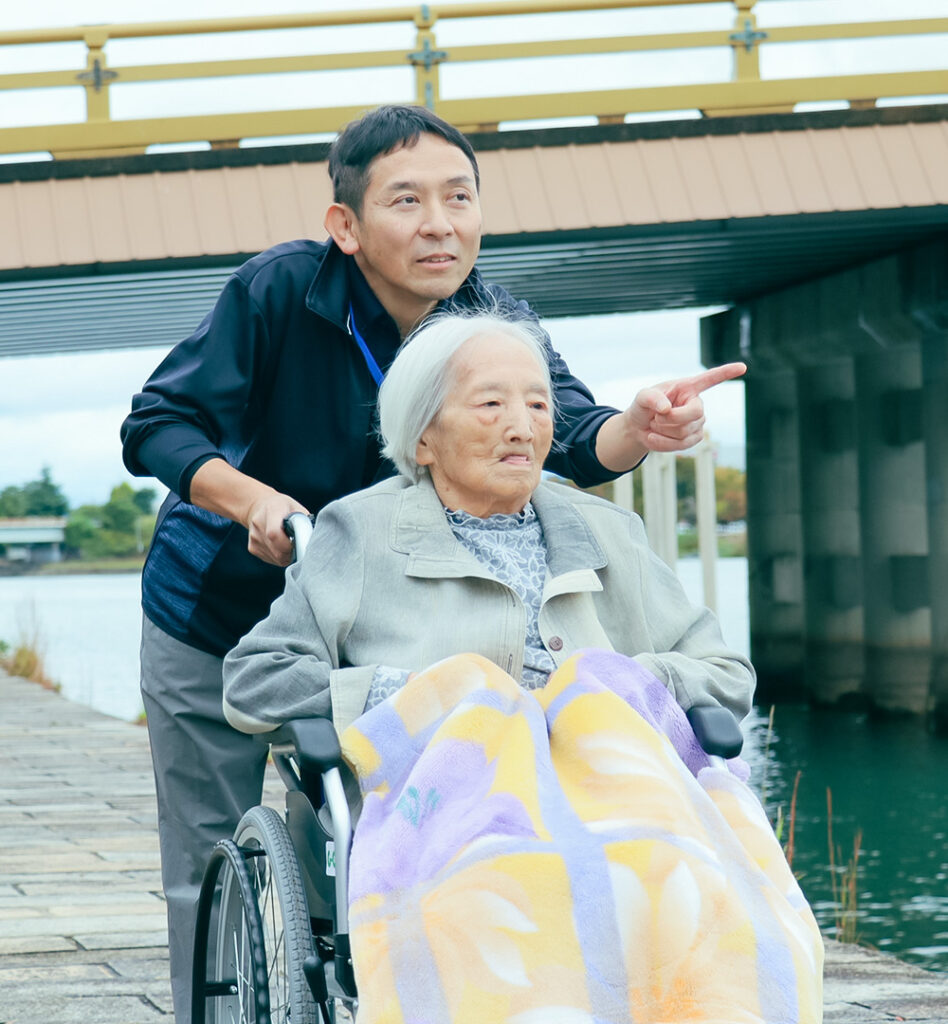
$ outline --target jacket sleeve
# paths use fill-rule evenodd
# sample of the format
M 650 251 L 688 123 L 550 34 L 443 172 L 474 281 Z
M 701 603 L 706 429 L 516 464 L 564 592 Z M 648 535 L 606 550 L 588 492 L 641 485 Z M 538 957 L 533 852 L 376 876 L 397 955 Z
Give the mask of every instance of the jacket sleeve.
M 597 405 L 591 393 L 584 383 L 572 375 L 564 359 L 554 349 L 548 334 L 542 327 L 539 318 L 525 301 L 519 301 L 497 285 L 485 285 L 494 303 L 503 309 L 540 326 L 546 340 L 556 411 L 555 442 L 552 450 L 546 461 L 545 468 L 585 488 L 617 478 L 623 474 L 606 469 L 596 457 L 595 448 L 598 432 L 604 422 L 619 411 L 613 407 Z
M 648 547 L 640 520 L 631 518 L 633 541 L 640 545 L 644 561 L 642 576 L 642 605 L 652 646 L 652 651 L 637 654 L 634 659 L 664 682 L 684 710 L 703 705 L 720 705 L 730 710 L 741 721 L 750 710 L 756 679 L 755 673 L 750 661 L 727 646 L 721 634 L 717 619 L 711 611 L 691 603 L 675 573 Z
M 364 579 L 363 543 L 354 519 L 335 502 L 320 513 L 302 561 L 288 568 L 284 592 L 272 605 L 269 615 L 257 624 L 223 660 L 224 715 L 233 727 L 245 732 L 266 732 L 293 718 L 329 717 L 341 731 L 363 711 L 377 665 L 346 666 L 344 654 L 345 642 L 360 607 Z
M 124 464 L 133 475 L 153 475 L 174 492 L 188 501 L 190 480 L 197 468 L 210 458 L 221 457 L 237 464 L 247 448 L 261 379 L 269 356 L 270 339 L 267 321 L 249 294 L 245 282 L 236 274 L 227 281 L 213 309 L 193 335 L 173 348 L 132 401 L 132 408 L 121 429 Z

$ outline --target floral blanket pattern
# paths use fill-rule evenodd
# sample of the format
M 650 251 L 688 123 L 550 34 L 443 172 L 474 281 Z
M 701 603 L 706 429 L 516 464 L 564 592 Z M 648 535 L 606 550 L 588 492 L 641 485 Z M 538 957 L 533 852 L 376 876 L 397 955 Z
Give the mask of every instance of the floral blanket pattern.
M 358 720 L 343 736 L 343 751 L 359 777 L 364 799 L 351 859 L 350 930 L 363 1024 L 614 1024 L 629 1022 L 719 1022 L 723 1024 L 809 1024 L 822 1020 L 822 940 L 758 800 L 740 778 L 743 761 L 715 768 L 695 741 L 684 715 L 660 681 L 627 657 L 586 650 L 555 671 L 545 689 L 527 692 L 487 659 L 467 654 L 438 663 Z

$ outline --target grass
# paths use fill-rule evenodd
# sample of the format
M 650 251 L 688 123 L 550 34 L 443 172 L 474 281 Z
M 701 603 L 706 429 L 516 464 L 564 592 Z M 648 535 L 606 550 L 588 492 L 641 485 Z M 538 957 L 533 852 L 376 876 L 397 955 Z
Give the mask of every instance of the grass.
M 723 533 L 717 534 L 717 551 L 718 557 L 745 557 L 747 552 L 746 533 L 727 534 Z M 678 534 L 678 553 L 680 557 L 686 557 L 698 553 L 697 531 L 693 529 L 684 530 Z
M 47 563 L 38 570 L 38 575 L 62 575 L 137 572 L 141 571 L 144 563 L 144 556 L 136 555 L 122 558 L 92 559 L 87 560 L 71 559 L 56 563 Z
M 22 628 L 19 640 L 12 645 L 0 640 L 0 668 L 9 675 L 37 683 L 47 689 L 59 692 L 60 684 L 51 679 L 46 672 L 43 653 L 44 647 L 34 608 L 30 606 L 27 617 L 28 625 Z

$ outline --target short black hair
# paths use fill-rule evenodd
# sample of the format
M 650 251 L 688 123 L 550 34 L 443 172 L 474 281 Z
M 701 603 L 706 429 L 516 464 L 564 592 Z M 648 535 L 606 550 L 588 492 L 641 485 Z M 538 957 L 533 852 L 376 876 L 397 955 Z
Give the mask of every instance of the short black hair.
M 329 153 L 328 168 L 332 182 L 334 202 L 346 204 L 360 217 L 371 164 L 377 157 L 391 153 L 398 149 L 415 145 L 422 134 L 432 134 L 459 148 L 469 160 L 473 168 L 476 186 L 479 190 L 479 171 L 475 155 L 470 143 L 461 132 L 424 107 L 411 105 L 384 105 L 371 111 L 358 120 L 348 124 L 332 143 Z

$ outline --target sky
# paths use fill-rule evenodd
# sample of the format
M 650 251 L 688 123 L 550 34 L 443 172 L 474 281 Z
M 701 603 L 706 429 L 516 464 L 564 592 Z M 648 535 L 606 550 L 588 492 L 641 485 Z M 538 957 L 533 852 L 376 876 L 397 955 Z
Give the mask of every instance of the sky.
M 35 479 L 46 465 L 73 505 L 105 502 L 112 487 L 129 479 L 136 487 L 153 485 L 151 480 L 132 481 L 122 466 L 118 432 L 131 398 L 166 352 L 164 348 L 0 360 L 0 489 Z M 715 310 L 679 310 L 666 312 L 546 321 L 555 346 L 601 402 L 624 407 L 642 386 L 700 372 L 699 319 Z M 565 58 L 548 62 L 545 81 L 536 63 L 500 62 L 485 76 L 482 68 L 447 67 L 442 70 L 443 96 L 522 92 L 525 69 L 536 91 L 559 90 L 563 80 L 582 80 L 584 89 L 723 80 L 729 75 L 728 55 L 720 52 L 642 54 L 632 62 L 626 55 L 600 56 L 591 64 Z M 438 23 L 438 45 L 467 42 L 729 28 L 734 10 L 730 2 L 705 5 L 505 19 Z M 34 0 L 29 4 L 4 3 L 0 30 L 96 23 L 249 16 L 313 11 L 311 0 L 132 0 Z M 856 44 L 822 43 L 762 48 L 762 75 L 772 77 L 945 67 L 948 36 L 872 41 Z M 287 80 L 273 84 L 236 80 L 227 85 L 194 83 L 113 87 L 113 117 L 136 117 L 294 106 L 286 100 Z M 110 43 L 106 54 L 113 65 L 305 52 L 316 40 L 311 32 L 281 32 L 268 39 L 239 33 L 211 43 L 205 38 Z M 756 10 L 759 26 L 948 15 L 946 0 L 903 0 L 895 11 L 890 0 L 759 0 Z M 80 89 L 0 94 L 0 126 L 82 120 L 84 107 Z M 741 464 L 744 436 L 742 383 L 728 383 L 705 394 L 708 430 L 723 462 Z M 346 94 L 346 102 L 371 104 L 398 96 L 410 100 L 410 77 L 400 71 L 370 77 L 364 73 L 323 73 L 321 88 Z M 83 66 L 84 46 L 0 47 L 0 73 Z M 389 26 L 382 29 L 322 31 L 318 44 L 324 51 L 413 46 L 411 30 Z M 328 0 L 325 9 L 397 6 L 389 0 Z M 292 76 L 292 93 L 307 89 L 312 76 Z

